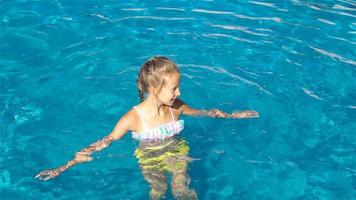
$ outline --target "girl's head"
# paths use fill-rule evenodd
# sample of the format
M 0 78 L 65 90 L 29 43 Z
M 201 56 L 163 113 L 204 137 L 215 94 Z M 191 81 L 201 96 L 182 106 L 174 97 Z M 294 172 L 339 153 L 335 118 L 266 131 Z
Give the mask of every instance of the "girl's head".
M 149 93 L 147 94 L 153 95 L 160 101 L 164 104 L 169 105 L 173 105 L 174 101 L 180 94 L 179 88 L 180 78 L 180 72 L 176 64 L 169 59 L 165 57 L 160 56 L 158 57 L 154 57 L 145 62 L 142 66 L 140 70 L 138 75 L 137 82 L 139 93 L 140 101 L 143 102 L 144 98 L 144 93 Z

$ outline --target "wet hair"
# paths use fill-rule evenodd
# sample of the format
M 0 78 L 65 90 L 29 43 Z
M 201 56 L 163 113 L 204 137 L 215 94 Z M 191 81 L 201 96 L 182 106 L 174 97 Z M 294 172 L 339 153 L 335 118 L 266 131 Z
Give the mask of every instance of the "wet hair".
M 156 56 L 158 57 L 153 57 L 147 61 L 142 65 L 140 70 L 138 74 L 137 81 L 138 90 L 139 94 L 140 102 L 144 102 L 144 93 L 148 93 L 148 88 L 152 86 L 152 87 L 160 89 L 165 83 L 164 76 L 166 75 L 174 72 L 180 74 L 180 72 L 176 64 L 168 58 L 166 57 L 160 56 Z

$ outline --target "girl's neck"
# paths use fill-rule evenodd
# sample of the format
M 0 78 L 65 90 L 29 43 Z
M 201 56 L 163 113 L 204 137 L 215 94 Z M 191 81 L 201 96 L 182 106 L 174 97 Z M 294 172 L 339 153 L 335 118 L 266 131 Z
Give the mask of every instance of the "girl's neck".
M 150 115 L 149 117 L 152 118 L 150 117 L 164 116 L 164 109 L 165 105 L 161 102 L 153 95 L 148 95 L 148 96 L 144 102 L 143 103 L 147 110 Z

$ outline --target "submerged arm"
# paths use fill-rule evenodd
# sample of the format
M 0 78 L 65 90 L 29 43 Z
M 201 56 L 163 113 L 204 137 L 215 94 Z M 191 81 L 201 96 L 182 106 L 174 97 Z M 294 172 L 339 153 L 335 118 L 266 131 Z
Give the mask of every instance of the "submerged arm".
M 92 160 L 91 154 L 95 152 L 100 151 L 108 146 L 113 142 L 113 138 L 111 136 L 107 136 L 103 138 L 103 139 L 96 142 L 76 153 L 75 154 L 75 158 L 69 161 L 65 164 L 57 168 L 49 170 L 45 170 L 36 175 L 35 178 L 39 178 L 41 180 L 48 180 L 55 177 L 59 175 L 66 170 L 74 166 L 79 163 L 86 162 L 88 162 Z
M 252 118 L 259 117 L 259 113 L 255 111 L 251 110 L 237 111 L 230 114 L 226 113 L 223 111 L 217 109 L 213 109 L 211 110 L 202 110 L 202 112 L 201 112 L 203 116 L 213 117 L 222 118 Z
M 183 114 L 195 116 L 202 116 L 220 118 L 250 118 L 259 117 L 259 113 L 255 111 L 251 110 L 249 110 L 234 112 L 230 114 L 223 111 L 217 109 L 205 110 L 200 110 L 191 108 L 185 103 L 181 100 L 179 100 L 180 108 L 180 109 Z
M 74 159 L 73 159 L 69 161 L 65 164 L 57 168 L 49 170 L 45 170 L 36 175 L 35 178 L 37 178 L 41 180 L 45 180 L 45 181 L 56 177 L 66 170 L 74 166 L 79 163 L 88 162 L 92 160 L 91 154 L 102 150 L 110 145 L 111 145 L 114 140 L 119 140 L 130 128 L 130 124 L 131 118 L 129 114 L 125 114 L 119 121 L 116 125 L 114 129 L 109 135 L 104 137 L 103 139 L 99 140 L 78 152 L 75 155 Z

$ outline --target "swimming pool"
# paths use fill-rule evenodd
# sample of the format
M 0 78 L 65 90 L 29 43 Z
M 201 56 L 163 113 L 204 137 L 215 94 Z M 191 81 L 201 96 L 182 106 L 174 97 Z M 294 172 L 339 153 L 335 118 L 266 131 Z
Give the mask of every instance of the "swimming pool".
M 166 55 L 179 64 L 182 74 L 182 99 L 195 108 L 217 108 L 227 111 L 252 109 L 260 112 L 261 118 L 242 120 L 194 118 L 185 117 L 186 127 L 181 137 L 188 142 L 191 157 L 196 158 L 189 165 L 191 184 L 196 190 L 200 199 L 356 199 L 356 122 L 356 70 L 355 41 L 356 27 L 355 18 L 356 2 L 351 0 L 324 1 L 211 1 L 125 1 L 0 1 L 1 25 L 1 78 L 0 193 L 1 199 L 147 199 L 149 189 L 141 174 L 133 153 L 137 144 L 128 133 L 124 138 L 107 149 L 95 155 L 95 161 L 77 166 L 51 181 L 43 182 L 33 178 L 39 171 L 60 165 L 72 157 L 75 152 L 109 133 L 121 115 L 139 102 L 135 80 L 140 65 L 148 58 L 155 55 Z M 173 196 L 167 191 L 167 200 Z

